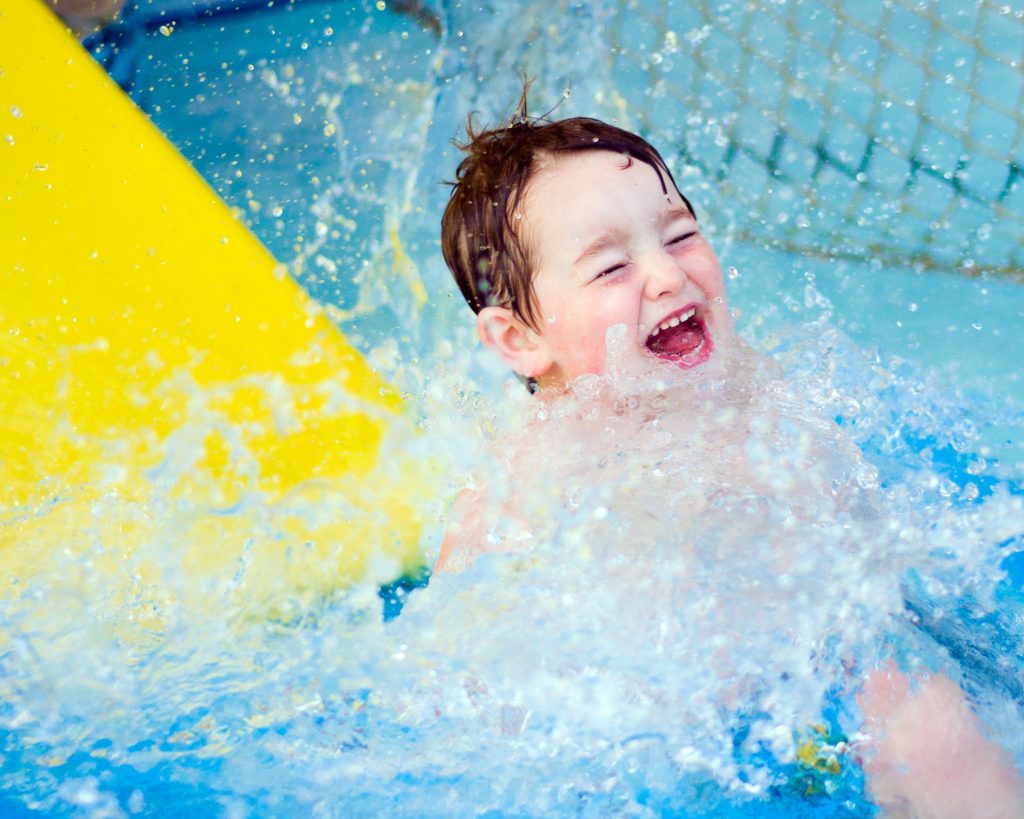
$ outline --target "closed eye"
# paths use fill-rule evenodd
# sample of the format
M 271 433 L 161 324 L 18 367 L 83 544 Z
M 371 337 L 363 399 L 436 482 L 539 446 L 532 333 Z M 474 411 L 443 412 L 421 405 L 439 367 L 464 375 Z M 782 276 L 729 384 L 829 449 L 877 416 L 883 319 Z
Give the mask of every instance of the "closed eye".
M 677 236 L 670 240 L 666 245 L 673 245 L 681 243 L 691 238 L 697 234 L 697 231 L 690 231 Z
M 601 271 L 594 276 L 591 281 L 595 281 L 610 276 L 626 267 L 626 263 L 619 263 Z

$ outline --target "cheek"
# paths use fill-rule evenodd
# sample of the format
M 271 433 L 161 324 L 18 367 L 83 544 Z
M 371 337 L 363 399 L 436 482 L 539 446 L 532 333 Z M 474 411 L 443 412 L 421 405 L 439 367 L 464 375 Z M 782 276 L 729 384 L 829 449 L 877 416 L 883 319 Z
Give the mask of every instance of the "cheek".
M 626 325 L 628 335 L 635 335 L 635 326 L 638 319 L 638 310 L 639 300 L 638 296 L 627 297 L 627 290 L 623 288 L 601 305 L 595 305 L 589 321 L 579 329 L 580 353 L 585 358 L 588 371 L 595 372 L 603 371 L 607 356 L 607 336 L 609 328 L 622 324 Z
M 709 297 L 724 296 L 725 291 L 724 278 L 719 260 L 709 245 L 702 249 L 699 261 L 695 261 L 689 269 L 691 277 L 697 279 L 696 283 Z
M 605 337 L 608 324 L 594 316 L 594 320 L 563 325 L 559 334 L 558 344 L 566 361 L 573 362 L 580 372 L 598 370 L 603 366 L 606 349 Z
M 694 281 L 700 289 L 710 301 L 721 298 L 724 303 L 726 293 L 725 291 L 724 278 L 721 271 L 716 264 L 713 266 L 709 266 L 701 271 L 699 280 Z
M 606 336 L 608 328 L 625 320 L 623 316 L 602 306 L 592 305 L 589 314 L 574 310 L 572 316 L 562 316 L 552 324 L 548 325 L 548 340 L 551 349 L 571 377 L 589 373 L 598 373 L 603 371 L 606 358 Z

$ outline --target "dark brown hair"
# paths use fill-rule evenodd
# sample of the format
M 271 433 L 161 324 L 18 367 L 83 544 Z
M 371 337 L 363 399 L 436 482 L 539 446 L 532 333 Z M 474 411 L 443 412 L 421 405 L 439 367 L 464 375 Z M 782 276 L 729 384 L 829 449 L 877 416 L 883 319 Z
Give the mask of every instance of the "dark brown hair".
M 556 156 L 590 150 L 606 150 L 624 155 L 626 168 L 634 158 L 654 168 L 666 194 L 668 183 L 679 189 L 659 152 L 640 136 L 596 119 L 580 117 L 551 121 L 526 114 L 527 85 L 524 90 L 515 115 L 507 126 L 475 131 L 471 115 L 466 124 L 467 143 L 456 145 L 467 154 L 459 164 L 450 198 L 442 219 L 442 249 L 446 261 L 467 303 L 477 314 L 487 305 L 505 306 L 536 331 L 539 327 L 532 282 L 536 266 L 517 215 L 528 185 L 537 170 L 537 156 Z M 685 204 L 695 216 L 691 203 L 680 193 Z

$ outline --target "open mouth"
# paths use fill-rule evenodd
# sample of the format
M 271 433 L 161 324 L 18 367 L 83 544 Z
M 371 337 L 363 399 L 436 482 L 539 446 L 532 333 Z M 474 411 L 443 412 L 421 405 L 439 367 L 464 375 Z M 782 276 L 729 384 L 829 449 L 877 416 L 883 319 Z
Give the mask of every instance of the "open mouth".
M 672 362 L 685 369 L 695 367 L 705 362 L 709 357 L 713 348 L 712 340 L 703 316 L 703 308 L 696 304 L 692 304 L 661 321 L 652 331 L 644 344 L 649 351 L 658 357 Z

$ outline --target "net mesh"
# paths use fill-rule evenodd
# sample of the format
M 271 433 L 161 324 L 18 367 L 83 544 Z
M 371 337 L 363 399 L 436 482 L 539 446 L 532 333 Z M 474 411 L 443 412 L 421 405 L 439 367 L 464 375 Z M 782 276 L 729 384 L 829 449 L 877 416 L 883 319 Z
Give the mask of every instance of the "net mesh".
M 668 99 L 696 115 L 677 146 L 682 163 L 699 167 L 722 187 L 723 194 L 745 204 L 760 218 L 737 223 L 741 237 L 751 224 L 759 236 L 796 252 L 879 260 L 909 266 L 1021 277 L 1024 230 L 1024 10 L 992 2 L 872 2 L 682 3 L 660 0 L 656 3 L 621 2 L 614 13 L 609 41 L 620 45 L 610 52 L 614 73 L 642 72 L 647 87 L 637 111 L 642 128 L 657 134 L 664 118 L 657 111 Z
M 521 74 L 535 79 L 533 111 L 600 116 L 645 134 L 663 152 L 712 230 L 717 248 L 730 240 L 773 246 L 792 254 L 1024 281 L 1024 5 L 988 0 L 609 0 L 361 0 L 346 4 L 293 0 L 246 15 L 228 15 L 215 0 L 187 0 L 195 18 L 199 6 L 222 15 L 175 27 L 174 38 L 153 27 L 177 18 L 182 0 L 140 0 L 127 23 L 149 32 L 143 57 L 119 47 L 136 69 L 131 93 L 199 167 L 318 299 L 342 306 L 397 302 L 403 288 L 356 274 L 390 253 L 399 233 L 409 249 L 436 247 L 437 221 L 459 156 L 449 145 L 472 110 L 482 125 L 501 122 L 519 96 Z M 432 260 L 419 265 L 430 289 L 449 286 L 446 270 Z M 193 94 L 187 102 L 156 104 L 158 95 L 171 86 Z M 395 312 L 410 313 L 423 299 L 415 287 Z M 240 49 L 225 30 L 233 26 L 255 39 Z M 291 165 L 262 160 L 289 151 Z M 379 284 L 379 299 L 362 292 Z
M 766 242 L 791 252 L 1022 280 L 1024 227 L 1024 7 L 957 0 L 777 0 L 753 3 L 618 0 L 599 9 L 573 2 L 520 4 L 513 16 L 498 1 L 489 8 L 498 21 L 480 46 L 482 24 L 457 2 L 445 3 L 456 51 L 476 38 L 474 82 L 486 88 L 488 75 L 513 76 L 517 68 L 538 76 L 549 97 L 560 85 L 587 99 L 575 112 L 592 113 L 595 97 L 651 139 L 682 168 L 708 181 L 711 198 L 735 212 L 735 238 Z M 505 44 L 490 60 L 479 55 L 497 42 Z M 480 99 L 511 99 L 488 90 Z

